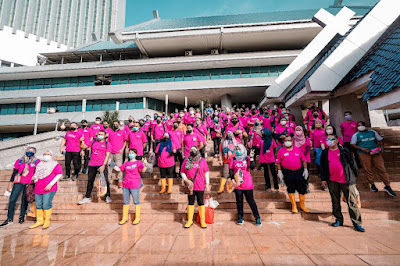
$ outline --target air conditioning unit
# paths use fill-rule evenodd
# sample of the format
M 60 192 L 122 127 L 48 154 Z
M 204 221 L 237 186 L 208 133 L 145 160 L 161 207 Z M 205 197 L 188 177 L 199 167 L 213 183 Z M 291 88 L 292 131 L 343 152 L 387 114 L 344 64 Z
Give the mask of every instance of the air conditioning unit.
M 189 51 L 185 51 L 185 56 L 192 56 L 193 54 L 192 50 L 187 50 Z
M 48 114 L 52 114 L 56 113 L 57 110 L 54 108 L 47 108 L 47 112 Z
M 211 52 L 212 55 L 218 55 L 219 53 L 218 49 L 212 49 Z

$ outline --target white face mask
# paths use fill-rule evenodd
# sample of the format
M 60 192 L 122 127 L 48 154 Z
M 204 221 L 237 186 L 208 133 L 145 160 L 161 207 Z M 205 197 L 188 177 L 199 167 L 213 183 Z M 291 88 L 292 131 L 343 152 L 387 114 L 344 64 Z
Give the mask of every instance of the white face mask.
M 52 157 L 53 156 L 48 155 L 44 155 L 43 157 L 43 161 L 47 162 L 50 161 L 51 161 Z
M 333 134 L 333 130 L 329 129 L 328 130 L 327 128 L 326 133 L 329 135 Z
M 100 121 L 95 121 L 95 124 L 100 124 L 102 122 Z
M 329 147 L 332 147 L 336 145 L 335 141 L 333 140 L 330 140 L 326 141 L 326 142 Z
M 285 140 L 284 145 L 289 148 L 290 147 L 292 146 L 292 141 L 286 141 Z
M 366 127 L 364 126 L 359 126 L 358 129 L 360 131 L 365 131 Z
M 194 111 L 189 111 L 189 112 L 192 116 L 194 113 Z
M 279 123 L 283 126 L 285 126 L 287 122 L 288 121 L 282 121 Z

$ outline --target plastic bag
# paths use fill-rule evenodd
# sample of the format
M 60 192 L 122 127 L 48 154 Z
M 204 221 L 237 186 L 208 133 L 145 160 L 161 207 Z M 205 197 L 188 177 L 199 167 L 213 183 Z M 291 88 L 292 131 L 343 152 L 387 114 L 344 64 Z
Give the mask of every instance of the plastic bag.
M 206 205 L 205 210 L 205 222 L 208 224 L 213 224 L 214 222 L 214 209 L 210 207 L 207 207 Z M 198 213 L 197 218 L 197 223 L 200 223 L 200 216 Z
M 100 197 L 104 197 L 106 195 L 107 191 L 107 183 L 106 178 L 104 174 L 104 172 L 99 172 L 98 179 L 98 195 L 99 193 Z
M 154 168 L 154 164 L 152 163 L 147 163 L 147 167 L 145 172 L 148 173 L 153 173 Z
M 211 197 L 212 198 L 206 198 L 205 201 L 204 205 L 207 207 L 210 207 L 214 209 L 219 205 L 219 203 Z
M 151 153 L 148 160 L 148 163 L 154 164 L 155 162 L 155 153 Z

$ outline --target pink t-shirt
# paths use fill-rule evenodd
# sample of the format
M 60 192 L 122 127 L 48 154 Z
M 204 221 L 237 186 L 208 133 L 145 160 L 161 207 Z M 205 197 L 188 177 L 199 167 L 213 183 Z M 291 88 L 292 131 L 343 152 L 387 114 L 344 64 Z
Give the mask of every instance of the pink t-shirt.
M 158 140 L 162 139 L 165 132 L 164 126 L 161 122 L 161 124 L 158 125 L 158 124 L 153 127 L 152 131 L 153 137 L 154 135 L 154 140 Z
M 184 160 L 182 165 L 181 172 L 181 173 L 185 173 L 188 179 L 192 180 L 194 177 L 196 173 L 197 168 L 199 168 L 199 170 L 195 181 L 193 190 L 196 191 L 204 191 L 205 187 L 205 173 L 209 171 L 208 165 L 205 159 L 203 158 L 202 157 L 200 162 L 193 162 L 193 167 L 190 169 L 186 169 L 186 167 L 187 159 Z
M 272 132 L 271 118 L 269 117 L 263 117 L 262 122 L 263 124 L 263 128 L 267 128 L 271 130 Z
M 250 190 L 254 189 L 254 187 L 251 174 L 250 173 L 250 159 L 248 156 L 247 160 L 239 161 L 238 161 L 233 158 L 230 159 L 229 164 L 229 169 L 233 169 L 233 173 L 236 174 L 239 169 L 241 169 L 243 174 L 243 183 L 237 187 L 236 188 L 236 189 L 241 190 Z
M 239 129 L 240 130 L 243 132 L 245 132 L 244 128 L 241 126 L 237 124 L 236 126 L 235 126 L 231 124 L 230 125 L 226 127 L 224 134 L 226 135 L 227 132 L 230 131 L 234 133 L 235 133 L 235 131 Z M 239 134 L 241 135 L 235 136 L 235 139 L 239 142 L 241 142 L 242 136 L 244 134 Z
M 329 169 L 330 175 L 330 181 L 333 181 L 341 183 L 347 183 L 347 181 L 344 172 L 343 166 L 340 159 L 340 151 L 339 149 L 333 150 L 329 149 L 328 154 Z
M 137 155 L 139 156 L 143 156 L 143 144 L 147 142 L 147 138 L 145 134 L 143 132 L 137 131 L 139 132 L 132 132 L 134 131 L 130 132 L 127 138 L 127 139 L 129 142 L 129 149 L 136 149 L 137 151 Z
M 143 170 L 144 166 L 142 162 L 143 161 L 138 160 L 134 161 L 135 162 L 129 161 L 124 163 L 119 167 L 121 171 L 125 173 L 123 181 L 123 188 L 132 189 L 139 189 L 141 186 L 141 171 Z
M 182 148 L 183 132 L 181 130 L 177 129 L 178 130 L 173 130 L 168 132 L 170 136 L 172 144 L 175 149 L 180 149 Z
M 124 130 L 126 133 L 127 135 L 129 133 L 134 126 L 134 124 L 127 124 L 126 126 L 125 124 Z
M 316 148 L 321 148 L 321 143 L 322 141 L 325 137 L 325 130 L 322 128 L 319 129 L 315 128 L 310 134 L 310 138 L 313 143 L 313 147 Z
M 103 130 L 104 130 L 104 128 L 102 124 L 93 124 L 93 126 L 92 124 L 90 128 L 91 132 L 91 137 L 95 138 L 98 131 Z
M 184 156 L 185 158 L 189 157 L 190 153 L 190 148 L 193 146 L 199 147 L 199 146 L 201 142 L 201 138 L 197 135 L 199 134 L 194 133 L 192 134 L 186 134 L 184 137 L 183 144 L 184 142 Z
M 65 134 L 64 138 L 66 141 L 66 151 L 69 152 L 79 152 L 81 151 L 80 146 L 80 139 L 83 135 L 83 133 L 79 131 L 75 132 L 71 131 L 69 131 Z
M 22 175 L 22 174 L 25 168 L 25 164 L 21 162 L 20 164 L 19 159 L 17 159 L 14 165 L 14 169 L 18 169 L 18 174 L 20 174 L 21 175 L 20 182 L 22 184 L 31 184 L 32 180 L 32 176 L 34 175 L 36 169 L 36 165 L 41 161 L 38 159 L 34 162 L 28 165 L 28 174 L 25 176 Z
M 311 163 L 311 158 L 310 154 L 311 142 L 309 138 L 310 137 L 306 137 L 306 141 L 303 145 L 299 147 L 303 154 L 304 154 L 306 162 Z
M 223 128 L 221 123 L 216 124 L 212 123 L 211 127 L 210 125 L 211 131 L 211 137 L 213 138 L 217 138 L 217 130 L 219 133 L 219 137 L 222 137 L 222 132 Z
M 174 121 L 176 120 L 174 119 L 169 119 L 171 120 L 167 120 L 165 123 L 165 126 L 167 130 L 168 131 L 172 130 Z
M 55 178 L 55 176 L 63 173 L 62 168 L 60 164 L 57 164 L 50 175 L 45 178 L 41 179 L 38 180 L 35 184 L 35 194 L 43 194 L 52 192 L 57 191 L 57 182 L 53 185 L 49 191 L 45 191 L 46 186 Z
M 174 153 L 170 154 L 166 151 L 168 147 L 164 147 L 164 148 L 158 157 L 158 166 L 164 168 L 171 167 L 175 165 Z M 159 151 L 160 144 L 158 144 L 155 152 L 158 153 Z
M 196 116 L 191 116 L 189 115 L 185 117 L 185 122 L 186 126 L 188 124 L 194 124 L 195 122 L 195 120 Z
M 204 135 L 203 136 L 202 131 L 195 127 L 194 126 L 193 131 L 196 135 L 197 133 L 197 135 L 201 142 L 205 145 L 206 143 L 206 139 Z
M 123 130 L 119 130 L 119 129 L 116 131 L 112 131 L 109 133 L 109 137 L 108 140 L 112 146 L 111 154 L 116 154 L 120 152 L 123 147 L 125 142 L 127 139 L 126 132 Z
M 343 137 L 343 141 L 345 142 L 349 142 L 351 141 L 351 137 L 357 132 L 357 122 L 355 121 L 346 121 L 342 123 L 341 122 L 340 129 L 341 130 Z
M 81 128 L 77 130 L 84 136 L 84 141 L 85 145 L 87 145 L 88 147 L 88 145 L 91 141 L 90 142 L 91 134 L 91 129 L 89 128 Z
M 249 135 L 253 136 L 251 137 L 252 147 L 256 147 L 259 148 L 261 144 L 261 135 L 256 132 L 256 131 L 252 129 L 254 128 L 250 128 Z
M 258 119 L 261 121 L 261 117 L 258 115 L 251 115 L 248 120 L 248 122 L 252 123 L 249 125 L 249 126 L 253 126 L 251 125 L 252 124 L 254 124 L 255 120 Z
M 280 135 L 287 130 L 287 134 L 294 133 L 294 129 L 291 127 L 284 126 L 284 127 L 279 124 L 275 129 L 275 133 L 274 131 L 275 134 Z
M 145 122 L 142 128 L 140 129 L 145 133 L 147 133 L 149 131 L 151 124 L 151 122 L 149 121 L 145 121 Z
M 104 129 L 104 130 L 107 136 L 112 132 L 113 132 L 113 129 L 109 128 L 108 128 Z
M 303 152 L 297 147 L 292 146 L 294 147 L 293 148 L 290 152 L 286 147 L 282 147 L 278 152 L 276 162 L 281 164 L 283 168 L 295 171 L 300 169 L 302 165 L 302 161 L 305 161 L 305 158 Z
M 248 117 L 244 116 L 242 117 L 238 117 L 238 118 L 240 122 L 243 127 L 248 127 L 248 122 L 247 124 L 248 120 Z
M 111 152 L 112 148 L 112 144 L 105 141 L 95 141 L 94 143 L 90 144 L 91 150 L 91 155 L 89 163 L 89 166 L 102 166 L 106 157 L 106 152 Z
M 264 141 L 261 141 L 260 152 L 259 162 L 262 163 L 274 163 L 275 161 L 274 148 L 277 148 L 277 144 L 276 144 L 275 140 L 272 140 L 270 148 L 264 153 L 263 154 L 263 149 Z M 263 170 L 266 171 L 266 169 Z

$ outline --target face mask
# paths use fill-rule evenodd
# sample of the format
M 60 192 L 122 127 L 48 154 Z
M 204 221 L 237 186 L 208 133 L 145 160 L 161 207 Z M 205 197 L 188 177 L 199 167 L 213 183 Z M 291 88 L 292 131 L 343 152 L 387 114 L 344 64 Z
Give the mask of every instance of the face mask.
M 103 140 L 104 138 L 104 136 L 100 135 L 98 135 L 97 138 L 97 140 Z
M 259 126 L 259 123 L 257 122 L 255 122 L 255 126 Z
M 197 156 L 198 152 L 199 151 L 192 151 L 191 150 L 190 155 L 193 157 Z
M 244 153 L 240 150 L 236 150 L 236 155 L 238 156 L 242 156 L 243 154 Z
M 169 117 L 172 119 L 175 117 L 172 115 Z
M 136 132 L 140 129 L 137 127 L 133 127 L 133 131 Z
M 264 114 L 265 119 L 266 118 L 269 118 L 269 114 Z
M 128 155 L 129 159 L 133 159 L 136 158 L 136 154 L 134 153 L 129 153 Z
M 119 125 L 115 124 L 114 127 L 114 129 L 118 129 L 119 127 Z
M 188 129 L 187 131 L 189 134 L 193 132 L 193 130 L 192 129 Z
M 109 126 L 107 125 L 103 125 L 103 126 L 106 130 Z
M 360 131 L 365 131 L 366 127 L 364 126 L 359 126 L 358 129 Z
M 157 124 L 160 124 L 161 122 L 161 120 L 157 120 Z
M 154 115 L 154 119 L 157 119 L 158 116 L 156 115 Z
M 227 136 L 228 139 L 232 139 L 232 136 L 230 135 Z
M 232 120 L 233 125 L 234 124 L 237 124 L 238 122 L 238 120 Z
M 100 124 L 102 122 L 100 121 L 95 121 L 95 124 Z
M 139 122 L 139 124 L 142 128 L 144 126 L 144 122 Z
M 163 137 L 164 142 L 165 141 L 168 141 L 169 139 L 169 137 Z
M 199 125 L 201 124 L 201 121 L 196 121 L 196 124 Z
M 148 117 L 147 116 L 146 121 L 150 121 L 150 118 Z
M 297 136 L 301 136 L 303 132 L 301 131 L 295 131 L 295 133 Z
M 289 148 L 290 147 L 292 146 L 292 141 L 286 141 L 285 140 L 284 145 Z
M 256 113 L 255 109 L 254 111 L 253 109 L 252 114 L 255 115 Z
M 134 121 L 131 119 L 128 120 L 130 124 L 131 123 Z
M 282 121 L 279 123 L 283 126 L 285 126 L 287 122 L 286 121 Z
M 318 118 L 319 115 L 317 114 L 313 114 L 314 119 L 315 118 Z
M 214 115 L 218 115 L 218 112 L 214 112 Z
M 214 118 L 214 122 L 219 122 L 219 119 L 218 118 Z
M 74 131 L 78 128 L 73 127 L 69 128 L 73 131 Z
M 346 116 L 345 117 L 346 120 L 349 120 L 353 117 L 350 115 Z
M 286 111 L 282 111 L 282 114 L 286 114 Z
M 194 114 L 194 111 L 191 111 L 189 112 L 191 116 L 192 115 Z
M 173 128 L 176 129 L 178 128 L 178 125 L 175 124 L 174 126 L 173 124 Z
M 44 154 L 43 159 L 45 162 L 51 161 L 52 157 L 49 155 L 45 155 Z
M 34 153 L 32 152 L 26 152 L 26 156 L 30 157 L 34 156 Z
M 81 125 L 81 128 L 86 128 L 87 125 Z
M 329 147 L 332 147 L 336 145 L 335 141 L 333 140 L 330 140 L 326 141 L 326 142 Z
M 326 133 L 329 135 L 333 134 L 333 130 L 329 129 L 328 130 L 327 128 Z

